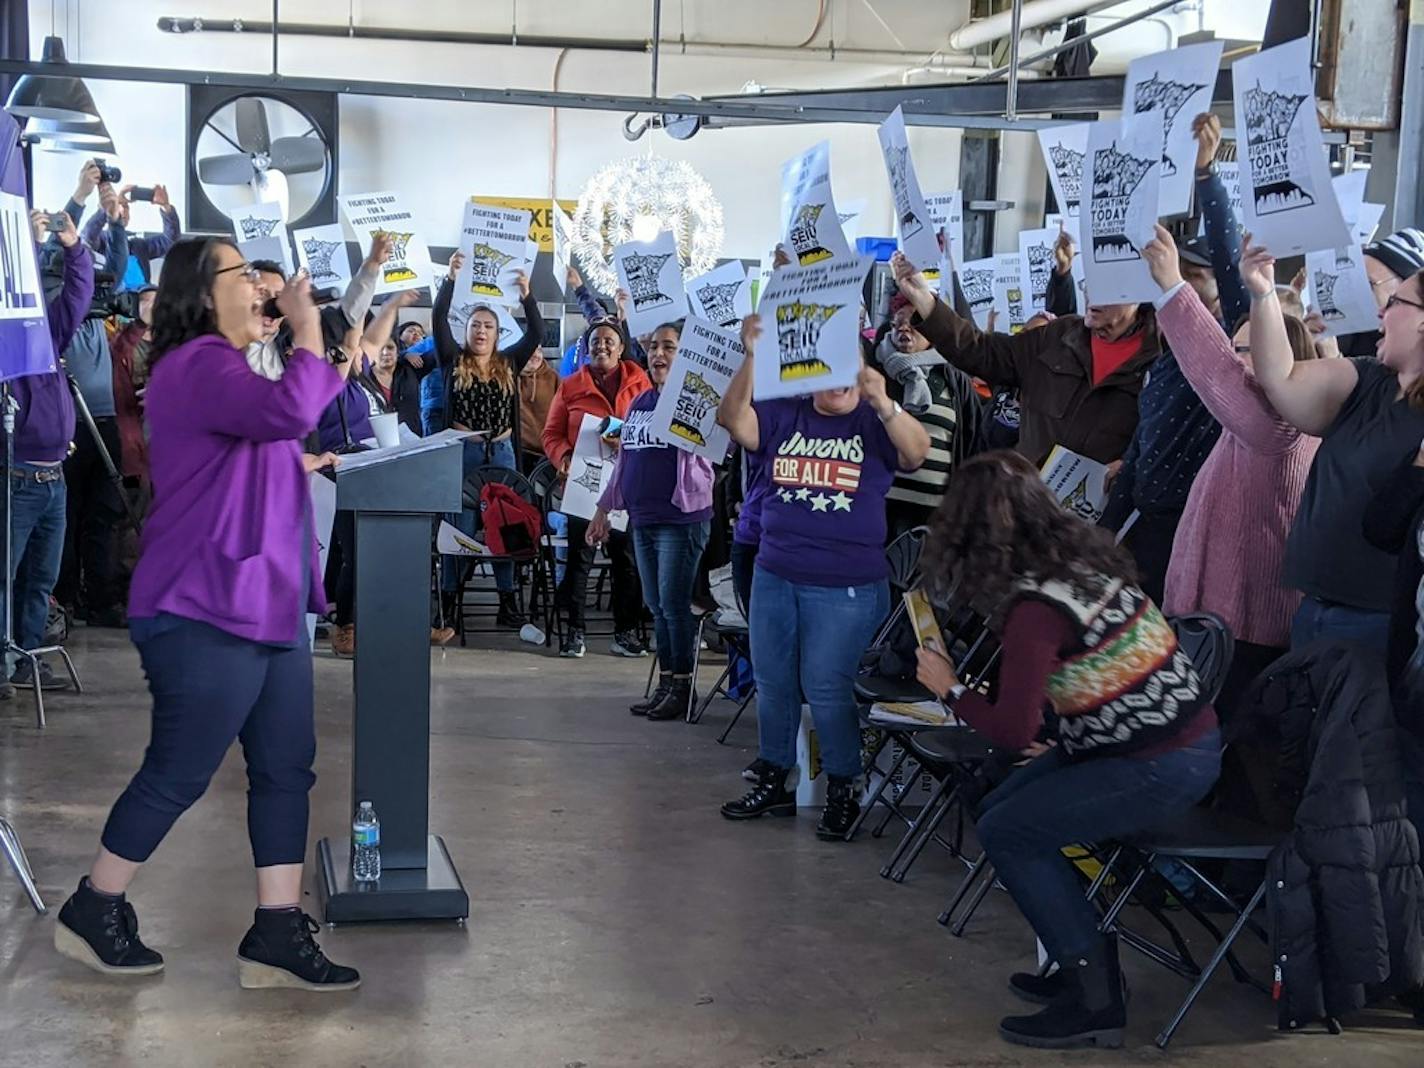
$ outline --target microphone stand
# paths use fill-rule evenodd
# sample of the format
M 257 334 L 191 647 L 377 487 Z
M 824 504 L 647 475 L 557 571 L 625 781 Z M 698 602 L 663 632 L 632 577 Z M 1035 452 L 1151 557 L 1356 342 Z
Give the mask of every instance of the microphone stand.
M 13 612 L 16 578 L 13 557 L 13 498 L 15 414 L 19 407 L 12 394 L 9 382 L 5 381 L 0 387 L 0 407 L 3 411 L 3 424 L 5 440 L 5 502 L 4 557 L 7 583 L 3 617 L 3 637 L 0 641 L 0 655 L 7 664 L 10 655 L 28 660 L 31 668 L 31 682 L 36 704 L 37 728 L 46 728 L 43 692 L 40 680 L 40 656 L 55 652 L 61 657 L 76 692 L 83 693 L 83 688 L 68 652 L 62 645 L 47 646 L 31 650 L 22 649 L 14 640 Z

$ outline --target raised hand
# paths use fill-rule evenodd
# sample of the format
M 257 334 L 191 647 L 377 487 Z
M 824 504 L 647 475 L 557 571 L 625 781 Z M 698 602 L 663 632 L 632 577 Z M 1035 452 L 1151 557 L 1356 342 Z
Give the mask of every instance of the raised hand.
M 85 161 L 81 168 L 74 196 L 75 203 L 84 204 L 100 182 L 100 172 L 98 164 L 93 159 Z
M 387 233 L 383 231 L 378 231 L 373 234 L 371 246 L 366 259 L 366 263 L 376 265 L 382 265 L 387 262 L 394 250 L 394 239 Z
M 895 251 L 890 260 L 896 282 L 901 292 L 922 317 L 928 316 L 933 309 L 937 298 L 918 268 L 907 259 L 901 251 Z
M 527 299 L 530 294 L 530 282 L 527 272 L 520 270 L 516 276 L 516 280 L 521 299 Z
M 746 352 L 748 360 L 752 359 L 755 345 L 762 333 L 761 319 L 759 314 L 753 313 L 748 315 L 742 320 L 740 334 L 742 344 Z
M 580 274 L 571 262 L 566 270 L 566 285 L 571 290 L 577 289 L 583 285 L 583 280 Z
M 1275 293 L 1275 257 L 1264 247 L 1255 245 L 1251 234 L 1247 233 L 1244 237 L 1239 267 L 1243 283 L 1254 300 Z
M 879 371 L 863 363 L 858 376 L 857 383 L 862 395 L 871 405 L 882 419 L 888 418 L 894 413 L 894 401 L 889 397 L 884 376 Z
M 778 244 L 773 253 L 772 265 L 774 270 L 782 268 L 792 264 L 792 260 L 790 255 L 782 244 Z
M 1170 233 L 1160 223 L 1155 226 L 1155 237 L 1143 247 L 1142 252 L 1154 280 L 1165 294 L 1183 280 L 1180 269 L 1178 249 Z
M 1196 166 L 1198 170 L 1204 169 L 1215 160 L 1221 139 L 1221 123 L 1219 117 L 1208 112 L 1197 115 L 1192 124 L 1193 135 L 1197 142 Z
M 152 203 L 157 207 L 161 209 L 167 209 L 173 207 L 165 185 L 157 184 L 153 188 L 153 194 Z
M 452 254 L 449 263 L 447 273 L 447 277 L 453 281 L 456 277 L 463 265 L 465 258 L 463 253 L 458 250 Z
M 1061 223 L 1060 232 L 1055 242 L 1054 248 L 1055 270 L 1061 277 L 1071 273 L 1073 260 L 1076 254 L 1075 246 L 1071 235 Z

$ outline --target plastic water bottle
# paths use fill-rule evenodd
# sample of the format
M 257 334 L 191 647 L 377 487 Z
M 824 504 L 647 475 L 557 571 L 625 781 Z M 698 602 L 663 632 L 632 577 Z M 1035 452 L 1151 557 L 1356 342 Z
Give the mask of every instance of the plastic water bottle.
M 361 801 L 353 823 L 352 846 L 352 866 L 354 879 L 358 882 L 373 882 L 379 880 L 381 874 L 380 839 L 380 828 L 378 819 L 371 801 Z

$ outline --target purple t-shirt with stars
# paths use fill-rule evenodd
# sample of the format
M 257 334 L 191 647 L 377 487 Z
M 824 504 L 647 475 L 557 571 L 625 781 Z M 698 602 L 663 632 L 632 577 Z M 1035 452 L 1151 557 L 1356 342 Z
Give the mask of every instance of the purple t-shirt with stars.
M 756 403 L 760 444 L 756 460 L 770 467 L 769 487 L 761 506 L 761 539 L 757 565 L 788 581 L 804 585 L 849 586 L 873 583 L 887 578 L 884 548 L 886 533 L 885 499 L 897 464 L 897 451 L 872 406 L 863 401 L 853 412 L 836 417 L 817 413 L 810 397 Z

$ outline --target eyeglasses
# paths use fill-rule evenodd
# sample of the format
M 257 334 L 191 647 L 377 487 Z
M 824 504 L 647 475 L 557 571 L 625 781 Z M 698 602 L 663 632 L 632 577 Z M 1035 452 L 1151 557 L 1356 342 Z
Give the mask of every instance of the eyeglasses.
M 249 263 L 244 262 L 237 265 L 218 269 L 214 272 L 214 276 L 234 271 L 238 271 L 242 272 L 242 277 L 247 281 L 255 284 L 260 281 L 260 273 L 257 268 Z
M 1383 310 L 1387 311 L 1397 305 L 1402 304 L 1424 311 L 1424 303 L 1418 302 L 1395 294 L 1386 299 Z

